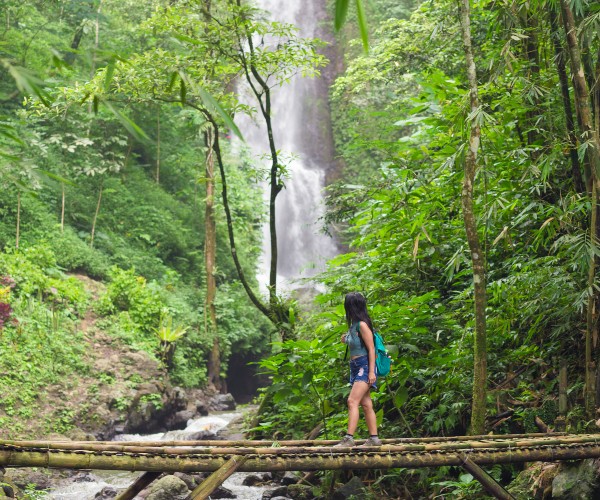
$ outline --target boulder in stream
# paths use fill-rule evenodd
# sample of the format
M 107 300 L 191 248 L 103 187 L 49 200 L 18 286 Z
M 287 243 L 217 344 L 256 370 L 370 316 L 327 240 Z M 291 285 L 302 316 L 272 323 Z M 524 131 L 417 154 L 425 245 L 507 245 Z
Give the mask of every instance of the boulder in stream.
M 124 429 L 125 433 L 138 433 L 145 434 L 169 430 L 169 420 L 172 415 L 187 408 L 187 398 L 185 392 L 179 388 L 172 388 L 159 383 L 146 383 L 141 384 L 132 402 Z
M 118 493 L 116 489 L 114 487 L 110 486 L 105 486 L 103 489 L 94 496 L 95 499 L 102 500 L 114 498 L 116 497 Z
M 210 410 L 215 411 L 230 411 L 236 409 L 236 404 L 234 399 L 232 395 L 228 393 L 229 394 L 218 394 L 213 397 L 209 402 L 209 406 Z
M 146 500 L 184 500 L 188 495 L 190 491 L 183 480 L 173 475 L 167 475 L 158 480 L 150 486 L 148 495 L 146 496 Z

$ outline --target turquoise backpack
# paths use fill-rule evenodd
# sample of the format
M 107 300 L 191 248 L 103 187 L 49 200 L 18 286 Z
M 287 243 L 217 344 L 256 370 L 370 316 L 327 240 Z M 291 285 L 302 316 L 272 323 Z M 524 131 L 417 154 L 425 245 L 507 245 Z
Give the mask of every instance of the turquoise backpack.
M 384 377 L 390 373 L 392 360 L 387 351 L 382 336 L 378 332 L 373 331 L 376 359 L 377 377 Z M 362 343 L 363 342 L 359 332 L 359 323 L 356 323 L 356 330 Z M 345 360 L 348 352 L 348 347 L 346 347 L 346 354 L 344 358 Z

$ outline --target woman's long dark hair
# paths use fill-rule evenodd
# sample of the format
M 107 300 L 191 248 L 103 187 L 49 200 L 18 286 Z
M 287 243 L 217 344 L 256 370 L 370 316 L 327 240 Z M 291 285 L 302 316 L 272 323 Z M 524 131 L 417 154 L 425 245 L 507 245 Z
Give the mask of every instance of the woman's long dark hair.
M 362 321 L 366 323 L 372 332 L 374 331 L 372 321 L 367 311 L 367 303 L 365 298 L 361 293 L 355 292 L 350 292 L 345 297 L 344 307 L 346 312 L 346 317 L 349 328 L 350 327 L 357 322 Z

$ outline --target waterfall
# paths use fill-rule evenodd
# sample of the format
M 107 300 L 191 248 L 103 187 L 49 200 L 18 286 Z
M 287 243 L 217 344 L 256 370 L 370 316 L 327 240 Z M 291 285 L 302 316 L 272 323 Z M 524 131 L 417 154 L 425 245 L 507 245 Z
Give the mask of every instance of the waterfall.
M 278 247 L 278 287 L 289 290 L 298 286 L 294 280 L 313 276 L 324 269 L 326 261 L 337 254 L 336 241 L 322 232 L 324 211 L 323 194 L 327 174 L 332 174 L 334 164 L 328 101 L 328 84 L 325 78 L 306 78 L 298 75 L 282 87 L 275 87 L 272 91 L 273 124 L 276 147 L 291 159 L 287 165 L 290 176 L 285 181 L 285 188 L 277 197 L 276 208 Z M 277 0 L 255 0 L 256 6 L 268 12 L 271 20 L 293 24 L 298 27 L 300 36 L 324 38 L 325 0 L 307 0 L 288 2 Z M 240 127 L 253 154 L 257 159 L 269 152 L 265 128 L 259 116 L 256 121 L 242 120 Z M 270 256 L 268 223 L 264 225 L 263 233 L 262 263 L 258 278 L 264 290 L 268 282 Z

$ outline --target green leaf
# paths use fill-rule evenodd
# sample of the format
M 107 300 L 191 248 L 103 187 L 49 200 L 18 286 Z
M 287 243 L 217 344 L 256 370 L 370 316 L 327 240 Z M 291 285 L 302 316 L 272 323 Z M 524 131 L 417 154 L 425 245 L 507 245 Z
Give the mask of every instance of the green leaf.
M 203 102 L 206 107 L 214 111 L 222 118 L 225 123 L 233 132 L 238 138 L 244 141 L 244 139 L 239 129 L 236 125 L 233 120 L 214 98 L 214 97 L 207 92 L 200 86 L 197 90 Z
M 180 74 L 176 71 L 175 71 L 171 74 L 167 88 L 167 93 L 171 92 L 179 75 Z
M 349 0 L 336 0 L 335 9 L 335 31 L 339 31 L 343 25 L 346 19 L 348 10 Z
M 106 67 L 105 77 L 104 84 L 104 90 L 109 93 L 110 88 L 110 84 L 111 84 L 114 73 L 115 67 L 116 62 L 115 59 L 111 59 L 108 63 Z
M 305 372 L 302 381 L 302 385 L 307 385 L 311 383 L 313 376 L 313 372 L 310 370 L 309 370 Z
M 408 391 L 406 387 L 402 387 L 398 389 L 394 395 L 393 400 L 394 405 L 396 408 L 400 408 L 408 399 Z
M 368 53 L 369 49 L 368 31 L 367 26 L 366 19 L 366 15 L 364 10 L 364 6 L 362 0 L 356 0 L 356 3 L 358 19 L 359 27 L 363 44 L 364 51 Z
M 150 140 L 146 133 L 134 122 L 128 117 L 120 111 L 114 107 L 111 103 L 105 102 L 107 107 L 115 116 L 118 120 L 133 137 L 137 140 L 142 142 Z
M 183 78 L 181 78 L 180 83 L 180 99 L 182 104 L 185 105 L 186 101 L 187 91 L 185 82 Z

